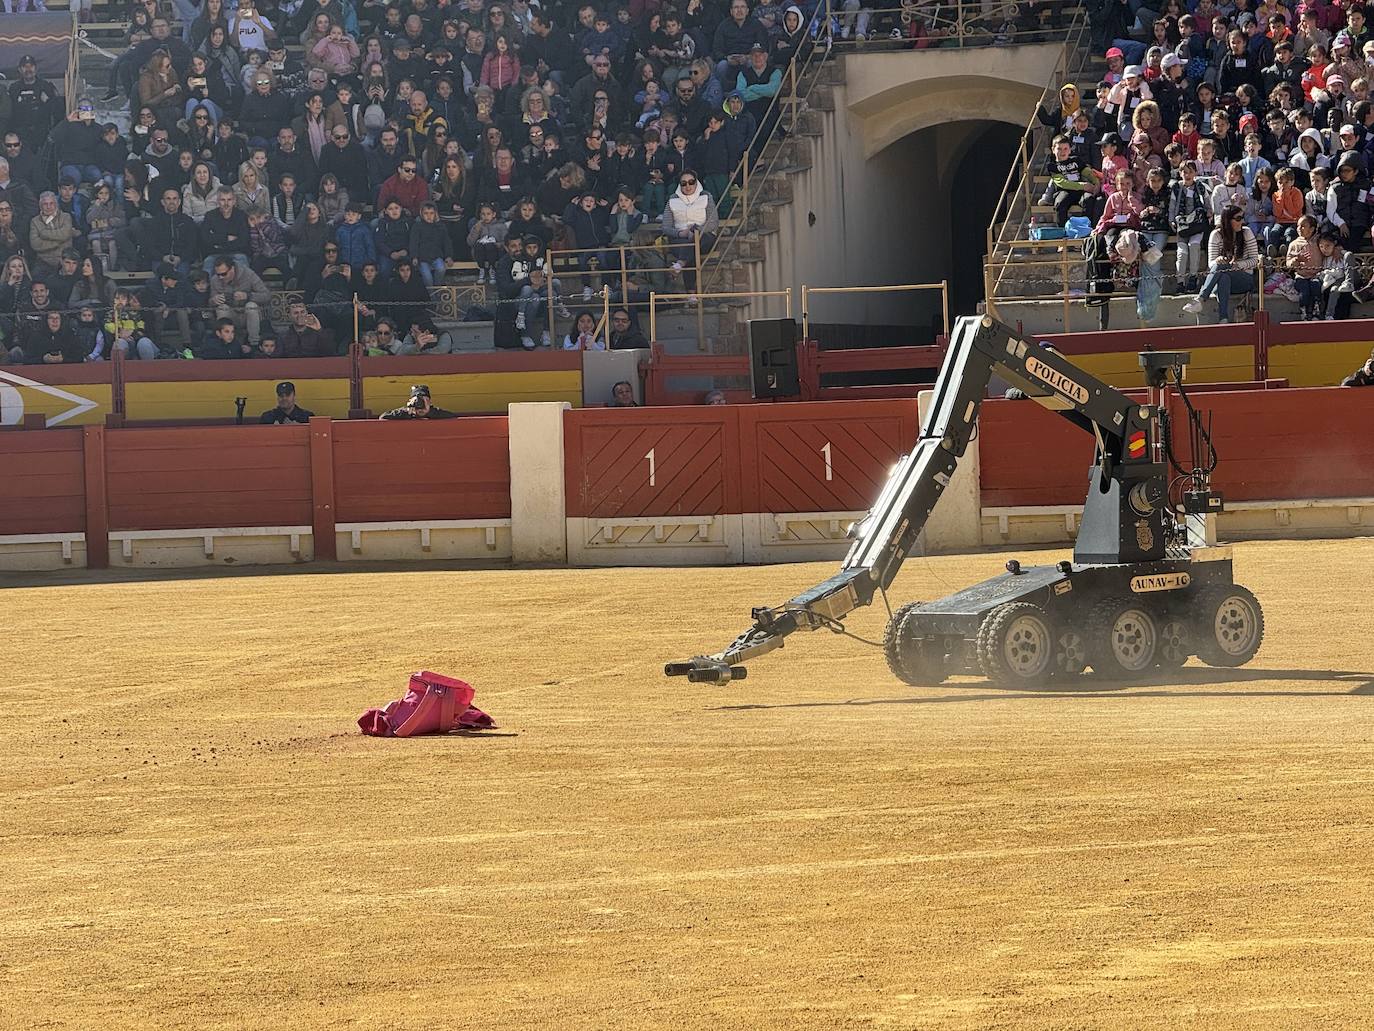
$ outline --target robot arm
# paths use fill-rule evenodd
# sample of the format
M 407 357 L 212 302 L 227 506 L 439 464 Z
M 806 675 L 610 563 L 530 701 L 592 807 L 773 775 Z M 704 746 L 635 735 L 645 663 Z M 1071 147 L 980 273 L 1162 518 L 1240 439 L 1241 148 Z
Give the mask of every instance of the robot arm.
M 798 630 L 842 630 L 842 619 L 856 608 L 867 605 L 893 582 L 973 437 L 982 401 L 994 373 L 1014 385 L 1026 396 L 1096 434 L 1103 473 L 1122 465 L 1152 466 L 1160 459 L 1155 446 L 1159 431 L 1154 406 L 1141 405 L 1077 367 L 1051 348 L 1026 342 L 1016 330 L 986 315 L 959 318 L 933 390 L 934 398 L 915 448 L 900 459 L 868 515 L 850 531 L 855 541 L 837 574 L 777 607 L 753 609 L 754 624 L 720 652 L 664 666 L 667 676 L 687 676 L 691 682 L 726 683 L 747 674 L 743 663 L 783 646 L 784 638 Z M 1158 506 L 1162 499 L 1162 476 L 1145 478 L 1161 484 L 1149 502 Z

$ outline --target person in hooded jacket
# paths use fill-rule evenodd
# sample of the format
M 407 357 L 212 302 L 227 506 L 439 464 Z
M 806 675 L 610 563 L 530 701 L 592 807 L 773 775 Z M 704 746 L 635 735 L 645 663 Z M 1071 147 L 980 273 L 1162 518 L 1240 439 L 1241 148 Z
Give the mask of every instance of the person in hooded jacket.
M 807 20 L 799 6 L 791 5 L 784 10 L 782 20 L 782 31 L 772 42 L 771 63 L 785 69 L 795 60 L 805 61 L 809 48 L 810 40 L 806 31 Z
M 688 292 L 695 292 L 697 280 L 696 256 L 698 252 L 704 257 L 714 245 L 719 225 L 719 216 L 715 201 L 705 190 L 695 170 L 687 168 L 680 175 L 677 190 L 669 199 L 661 218 L 664 235 L 668 238 L 674 258 L 673 271 L 682 273 Z
M 1310 126 L 1299 135 L 1297 144 L 1289 158 L 1288 164 L 1294 171 L 1299 186 L 1305 190 L 1311 187 L 1311 172 L 1317 168 L 1330 169 L 1330 160 L 1324 152 L 1324 143 L 1320 131 Z

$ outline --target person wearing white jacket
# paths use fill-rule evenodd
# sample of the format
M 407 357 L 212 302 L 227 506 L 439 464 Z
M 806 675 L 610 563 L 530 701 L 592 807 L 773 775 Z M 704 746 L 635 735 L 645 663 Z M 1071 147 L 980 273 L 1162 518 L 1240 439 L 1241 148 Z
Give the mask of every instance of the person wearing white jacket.
M 681 173 L 677 190 L 669 199 L 662 214 L 662 228 L 674 256 L 673 271 L 682 274 L 688 291 L 694 295 L 697 282 L 697 252 L 704 258 L 714 245 L 719 227 L 719 216 L 715 202 L 702 186 L 696 172 L 689 168 Z M 694 237 L 698 242 L 694 247 Z

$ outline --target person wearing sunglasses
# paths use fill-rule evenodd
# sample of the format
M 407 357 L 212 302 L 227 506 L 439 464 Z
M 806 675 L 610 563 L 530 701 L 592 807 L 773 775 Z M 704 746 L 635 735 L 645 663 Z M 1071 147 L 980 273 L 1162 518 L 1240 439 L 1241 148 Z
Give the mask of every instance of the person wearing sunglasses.
M 405 213 L 412 219 L 418 217 L 422 206 L 429 201 L 429 187 L 419 172 L 417 159 L 413 157 L 405 157 L 398 165 L 396 173 L 382 183 L 378 198 L 378 208 L 383 210 L 393 201 L 399 204 Z
M 681 274 L 688 292 L 694 294 L 697 282 L 697 252 L 704 258 L 714 245 L 719 226 L 719 217 L 715 201 L 701 185 L 700 178 L 692 168 L 682 170 L 677 190 L 670 198 L 662 214 L 662 231 L 669 240 L 674 259 L 672 270 Z M 687 303 L 696 303 L 694 295 Z
M 1255 273 L 1259 259 L 1258 243 L 1254 234 L 1246 224 L 1243 210 L 1234 205 L 1227 205 L 1223 210 L 1216 227 L 1210 235 L 1208 245 L 1209 272 L 1197 297 L 1185 304 L 1182 310 L 1191 314 L 1200 314 L 1206 300 L 1215 293 L 1218 306 L 1219 322 L 1228 322 L 1230 315 L 1230 301 L 1232 294 L 1247 294 L 1255 289 Z

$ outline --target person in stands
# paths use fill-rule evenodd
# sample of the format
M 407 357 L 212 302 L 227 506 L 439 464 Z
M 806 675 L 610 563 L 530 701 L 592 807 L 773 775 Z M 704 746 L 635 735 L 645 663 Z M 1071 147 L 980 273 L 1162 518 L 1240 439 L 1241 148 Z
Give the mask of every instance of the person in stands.
M 276 389 L 277 402 L 276 406 L 262 413 L 259 422 L 263 424 L 285 424 L 290 423 L 305 424 L 313 417 L 314 413 L 296 404 L 296 388 L 293 382 L 285 381 L 277 384 Z

